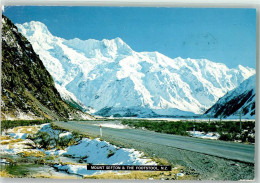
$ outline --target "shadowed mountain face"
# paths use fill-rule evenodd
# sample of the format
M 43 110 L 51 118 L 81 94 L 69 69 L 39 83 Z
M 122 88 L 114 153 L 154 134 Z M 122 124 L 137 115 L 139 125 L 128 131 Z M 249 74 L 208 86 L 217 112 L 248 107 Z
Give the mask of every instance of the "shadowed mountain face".
M 241 115 L 248 118 L 251 118 L 255 116 L 255 75 L 254 75 L 249 78 L 243 82 L 236 88 L 228 93 L 217 101 L 217 103 L 213 105 L 210 109 L 205 112 L 205 114 L 210 115 L 216 117 L 222 116 L 223 117 L 227 117 L 237 115 Z
M 18 32 L 17 28 L 8 18 L 3 15 L 2 18 L 2 63 L 1 82 L 2 86 L 1 107 L 1 119 L 44 119 L 42 118 L 56 119 L 82 118 L 82 115 L 86 117 L 87 115 L 75 109 L 67 104 L 61 99 L 60 95 L 56 89 L 52 77 L 45 68 L 39 57 L 34 51 L 29 41 Z

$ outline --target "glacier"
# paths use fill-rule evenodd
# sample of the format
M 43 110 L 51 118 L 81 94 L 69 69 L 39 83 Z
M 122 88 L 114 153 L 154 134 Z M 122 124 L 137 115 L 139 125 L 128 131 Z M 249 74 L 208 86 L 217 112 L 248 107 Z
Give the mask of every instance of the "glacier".
M 158 52 L 136 52 L 120 38 L 97 40 L 92 39 L 82 40 L 76 38 L 68 40 L 52 35 L 48 29 L 42 22 L 32 21 L 21 24 L 16 24 L 19 30 L 31 43 L 35 51 L 39 56 L 59 87 L 62 96 L 70 94 L 72 98 L 76 97 L 81 103 L 94 109 L 98 115 L 107 116 L 113 115 L 124 116 L 150 117 L 157 116 L 170 116 L 202 114 L 223 96 L 228 92 L 239 86 L 243 81 L 247 79 L 255 73 L 255 69 L 239 65 L 235 68 L 229 68 L 224 64 L 211 61 L 207 59 L 175 58 L 170 58 Z

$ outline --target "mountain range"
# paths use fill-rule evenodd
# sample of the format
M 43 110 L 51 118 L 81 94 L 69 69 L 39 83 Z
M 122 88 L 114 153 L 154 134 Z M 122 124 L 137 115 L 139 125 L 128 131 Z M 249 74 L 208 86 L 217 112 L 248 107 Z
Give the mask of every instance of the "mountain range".
M 192 116 L 196 114 L 202 114 L 215 104 L 220 98 L 237 87 L 244 81 L 255 74 L 255 69 L 239 65 L 235 68 L 228 68 L 224 63 L 217 63 L 206 59 L 176 58 L 172 59 L 158 52 L 136 52 L 120 38 L 98 40 L 91 39 L 85 40 L 81 40 L 77 38 L 68 40 L 52 35 L 46 26 L 40 22 L 32 21 L 22 24 L 16 24 L 19 30 L 30 42 L 34 50 L 38 54 L 44 65 L 54 79 L 56 87 L 63 98 L 81 107 L 86 111 L 90 111 L 96 115 L 107 116 L 128 116 L 147 117 L 170 116 Z

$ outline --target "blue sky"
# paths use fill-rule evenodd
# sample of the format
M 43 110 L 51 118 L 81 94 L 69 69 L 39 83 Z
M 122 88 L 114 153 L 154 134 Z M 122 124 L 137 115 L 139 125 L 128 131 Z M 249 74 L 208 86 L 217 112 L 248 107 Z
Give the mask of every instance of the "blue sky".
M 36 7 L 30 6 L 17 6 L 15 7 L 6 7 L 4 14 L 10 18 L 15 23 L 22 23 L 34 20 L 43 22 L 49 29 L 52 34 L 67 39 L 71 39 L 76 37 L 84 40 L 89 38 L 101 40 L 102 39 L 112 39 L 116 37 L 121 37 L 134 51 L 157 51 L 173 58 L 180 56 L 184 58 L 206 58 L 213 61 L 225 63 L 229 67 L 235 67 L 239 64 L 255 68 L 256 44 L 256 13 L 255 9 L 224 9 L 212 8 L 208 9 L 204 8 L 146 8 L 126 7 L 122 8 L 118 7 L 48 7 L 40 6 Z

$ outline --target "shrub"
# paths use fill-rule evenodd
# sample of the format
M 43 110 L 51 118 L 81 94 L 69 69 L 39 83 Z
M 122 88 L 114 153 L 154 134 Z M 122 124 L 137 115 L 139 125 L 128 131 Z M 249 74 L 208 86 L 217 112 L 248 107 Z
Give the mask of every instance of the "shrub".
M 109 152 L 107 156 L 107 158 L 109 158 L 115 154 L 115 152 L 111 150 L 109 150 Z
M 227 133 L 228 134 L 222 134 L 224 133 L 220 134 L 220 138 L 219 139 L 221 140 L 228 141 L 232 140 L 231 135 Z
M 50 135 L 46 132 L 39 132 L 34 136 L 30 138 L 41 148 L 48 149 L 49 149 L 51 145 L 51 140 Z

